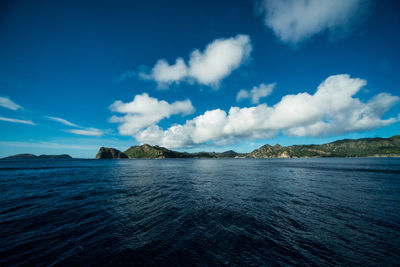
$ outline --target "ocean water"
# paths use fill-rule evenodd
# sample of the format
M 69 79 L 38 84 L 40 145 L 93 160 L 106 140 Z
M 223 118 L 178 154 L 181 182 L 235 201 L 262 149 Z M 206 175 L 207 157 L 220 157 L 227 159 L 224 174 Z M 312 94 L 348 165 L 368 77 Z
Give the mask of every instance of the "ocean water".
M 0 265 L 135 265 L 172 266 L 320 265 L 325 266 L 340 265 L 400 265 L 400 159 L 384 158 L 331 158 L 327 159 L 187 159 L 139 160 L 52 160 L 0 161 Z

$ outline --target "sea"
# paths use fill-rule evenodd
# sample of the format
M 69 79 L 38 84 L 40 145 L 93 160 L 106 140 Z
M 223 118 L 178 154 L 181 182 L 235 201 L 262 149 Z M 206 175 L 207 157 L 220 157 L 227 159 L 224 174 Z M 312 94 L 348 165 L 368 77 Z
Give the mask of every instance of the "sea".
M 108 160 L 0 160 L 0 266 L 7 266 L 193 266 L 400 266 L 400 158 L 311 158 L 305 159 L 130 159 Z

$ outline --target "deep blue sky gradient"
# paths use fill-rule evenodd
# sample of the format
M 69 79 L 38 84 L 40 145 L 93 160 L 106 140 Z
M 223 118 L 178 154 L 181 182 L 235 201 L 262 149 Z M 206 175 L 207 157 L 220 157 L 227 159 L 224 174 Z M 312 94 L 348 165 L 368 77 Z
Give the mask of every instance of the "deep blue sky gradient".
M 208 110 L 218 108 L 228 111 L 231 106 L 245 107 L 251 105 L 247 100 L 236 104 L 236 94 L 241 89 L 249 89 L 261 83 L 277 83 L 276 90 L 264 101 L 272 106 L 285 95 L 303 92 L 314 93 L 318 85 L 330 75 L 346 73 L 367 80 L 368 84 L 357 96 L 367 100 L 377 93 L 385 92 L 400 96 L 400 5 L 398 1 L 373 1 L 365 9 L 361 18 L 345 36 L 326 33 L 317 35 L 295 47 L 283 43 L 263 24 L 262 17 L 256 15 L 254 4 L 250 1 L 0 1 L 0 96 L 6 96 L 24 108 L 16 111 L 0 108 L 0 116 L 34 120 L 38 124 L 34 126 L 0 121 L 0 157 L 20 152 L 43 153 L 69 153 L 74 156 L 93 157 L 99 145 L 112 145 L 123 150 L 137 142 L 133 138 L 118 135 L 117 124 L 108 123 L 111 113 L 108 107 L 116 100 L 131 101 L 135 95 L 147 92 L 150 96 L 170 102 L 190 98 L 197 113 L 186 117 L 176 116 L 163 120 L 160 125 L 166 127 L 174 123 L 181 123 Z M 169 90 L 158 90 L 154 82 L 140 80 L 135 77 L 116 82 L 122 73 L 140 68 L 150 69 L 158 59 L 164 58 L 172 64 L 178 56 L 186 60 L 191 51 L 197 48 L 203 50 L 207 44 L 218 38 L 245 34 L 250 36 L 253 47 L 250 60 L 223 80 L 218 91 L 206 86 L 184 83 L 171 86 Z M 199 146 L 198 150 L 225 150 L 233 148 L 239 151 L 249 151 L 265 143 L 280 143 L 284 145 L 307 143 L 321 143 L 345 137 L 356 138 L 370 136 L 388 137 L 400 133 L 399 122 L 375 131 L 324 138 L 299 138 L 280 136 L 271 140 L 244 141 L 238 144 L 225 147 Z M 92 137 L 78 136 L 65 132 L 68 127 L 48 120 L 44 116 L 60 117 L 82 126 L 103 129 L 107 133 L 102 137 Z M 400 112 L 400 108 L 398 104 L 384 117 L 397 116 Z M 58 148 L 39 146 L 44 143 L 66 144 Z M 90 146 L 82 150 L 68 147 L 72 145 Z M 20 142 L 39 143 L 28 147 Z

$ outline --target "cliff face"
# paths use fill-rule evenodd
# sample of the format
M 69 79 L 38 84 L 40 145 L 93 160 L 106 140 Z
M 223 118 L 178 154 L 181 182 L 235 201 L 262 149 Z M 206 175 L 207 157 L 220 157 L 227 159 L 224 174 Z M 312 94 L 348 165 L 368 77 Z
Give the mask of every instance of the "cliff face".
M 273 146 L 265 145 L 260 148 L 255 150 L 248 155 L 248 157 L 257 158 L 288 158 L 311 157 L 386 157 L 393 156 L 397 157 L 400 156 L 400 135 L 399 135 L 388 138 L 366 138 L 354 140 L 346 139 L 320 145 L 296 145 L 285 147 L 278 145 Z
M 115 159 L 128 158 L 128 156 L 122 152 L 116 149 L 112 148 L 101 147 L 99 150 L 99 151 L 96 156 L 96 159 Z

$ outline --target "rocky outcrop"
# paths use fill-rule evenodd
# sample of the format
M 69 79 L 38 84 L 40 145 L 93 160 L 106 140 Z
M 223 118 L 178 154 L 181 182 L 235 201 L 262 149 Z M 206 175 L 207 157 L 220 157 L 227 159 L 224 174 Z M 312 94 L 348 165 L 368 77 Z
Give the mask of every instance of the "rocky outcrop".
M 114 148 L 111 148 L 101 147 L 98 152 L 96 156 L 96 159 L 117 159 L 128 158 L 128 156 L 124 153 Z

